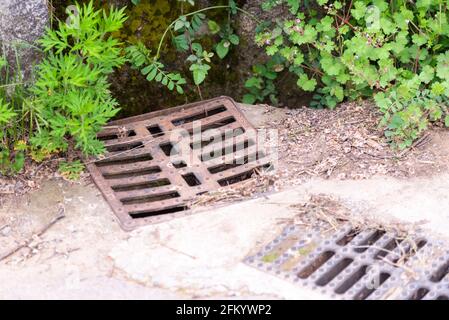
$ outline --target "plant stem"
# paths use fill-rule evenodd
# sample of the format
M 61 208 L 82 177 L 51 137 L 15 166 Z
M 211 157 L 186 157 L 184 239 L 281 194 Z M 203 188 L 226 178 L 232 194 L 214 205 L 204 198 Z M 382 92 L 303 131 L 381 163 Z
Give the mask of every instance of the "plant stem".
M 199 85 L 197 85 L 198 95 L 199 93 L 200 100 L 203 100 L 203 98 L 201 90 Z
M 177 18 L 167 27 L 163 34 L 158 46 L 157 52 L 155 57 L 155 61 L 159 59 L 163 43 L 167 34 L 175 24 L 180 18 Z M 223 9 L 228 9 L 231 7 L 228 5 L 223 5 L 219 6 L 214 6 L 205 8 L 183 15 L 185 17 L 191 16 L 199 13 L 212 10 Z M 261 22 L 257 17 L 245 10 L 238 7 L 236 9 L 240 12 L 247 15 L 255 20 L 256 22 L 261 23 Z

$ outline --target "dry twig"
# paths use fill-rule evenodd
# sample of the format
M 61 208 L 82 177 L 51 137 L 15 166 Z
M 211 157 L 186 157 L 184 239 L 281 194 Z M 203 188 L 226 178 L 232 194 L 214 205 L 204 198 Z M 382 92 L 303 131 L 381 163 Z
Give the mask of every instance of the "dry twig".
M 0 261 L 2 261 L 10 257 L 17 252 L 26 247 L 32 242 L 34 237 L 39 237 L 49 230 L 52 226 L 65 217 L 65 211 L 64 207 L 61 206 L 56 216 L 46 225 L 42 228 L 30 238 L 24 241 L 14 248 L 5 253 L 0 256 Z

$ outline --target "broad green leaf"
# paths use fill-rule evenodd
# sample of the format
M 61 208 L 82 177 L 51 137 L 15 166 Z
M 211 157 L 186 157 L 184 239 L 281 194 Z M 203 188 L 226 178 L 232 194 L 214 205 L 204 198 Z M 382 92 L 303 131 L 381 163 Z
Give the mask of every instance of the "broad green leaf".
M 221 28 L 220 27 L 216 22 L 212 20 L 208 20 L 208 26 L 209 30 L 212 34 L 216 34 L 220 32 Z
M 229 51 L 229 42 L 226 41 L 228 40 L 223 40 L 217 44 L 216 49 L 217 54 L 221 60 L 222 59 L 225 58 Z
M 297 85 L 305 91 L 309 91 L 310 92 L 314 91 L 317 83 L 315 79 L 314 78 L 310 79 L 308 78 L 306 74 L 301 74 L 297 82 Z
M 256 97 L 254 95 L 250 94 L 245 94 L 243 98 L 243 103 L 250 104 L 254 104 L 256 101 Z

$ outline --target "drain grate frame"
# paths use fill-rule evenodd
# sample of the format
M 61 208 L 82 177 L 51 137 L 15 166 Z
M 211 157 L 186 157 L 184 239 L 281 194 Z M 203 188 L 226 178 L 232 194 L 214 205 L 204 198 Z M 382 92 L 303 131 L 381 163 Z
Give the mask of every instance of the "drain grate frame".
M 272 163 L 266 153 L 256 153 L 260 146 L 250 139 L 255 137 L 249 135 L 250 130 L 256 130 L 239 109 L 231 98 L 225 96 L 214 99 L 149 113 L 111 122 L 98 134 L 98 138 L 104 142 L 108 152 L 103 159 L 86 165 L 95 183 L 113 210 L 122 229 L 129 231 L 144 225 L 163 222 L 175 218 L 192 214 L 188 204 L 195 196 L 242 181 L 261 169 L 272 169 Z M 193 133 L 195 121 L 201 121 L 202 133 L 215 128 L 216 135 L 226 139 L 217 144 L 213 136 L 195 142 Z M 170 138 L 170 133 L 181 128 L 190 135 L 189 143 L 182 142 L 175 145 Z M 177 147 L 188 148 L 190 155 L 179 154 Z M 188 167 L 189 156 L 199 159 Z M 232 161 L 242 160 L 238 165 L 228 164 L 230 157 Z M 207 159 L 205 153 L 211 155 Z M 220 156 L 214 157 L 215 152 Z
M 432 249 L 434 243 L 422 235 L 418 235 L 411 240 L 404 240 L 378 230 L 368 230 L 356 231 L 347 226 L 329 236 L 324 236 L 318 228 L 306 232 L 304 228 L 294 225 L 289 225 L 283 230 L 282 234 L 264 247 L 257 253 L 246 258 L 243 262 L 262 271 L 270 273 L 295 284 L 315 290 L 334 299 L 355 300 L 369 300 L 384 299 L 391 296 L 398 298 L 403 294 L 405 272 L 409 264 L 414 262 L 424 252 Z M 399 267 L 395 264 L 400 257 L 405 257 L 403 264 L 405 268 Z M 436 295 L 444 296 L 445 291 L 435 289 Z

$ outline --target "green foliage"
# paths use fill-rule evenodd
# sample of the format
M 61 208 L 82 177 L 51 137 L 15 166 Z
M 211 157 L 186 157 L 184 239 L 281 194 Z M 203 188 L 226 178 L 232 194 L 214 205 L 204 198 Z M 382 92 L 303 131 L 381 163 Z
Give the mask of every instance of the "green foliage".
M 68 180 L 77 180 L 79 179 L 81 174 L 84 170 L 85 168 L 83 164 L 78 160 L 77 161 L 69 162 L 63 161 L 59 163 L 59 167 L 58 170 L 61 175 Z
M 220 26 L 217 22 L 210 20 L 209 19 L 208 24 L 209 29 L 212 34 L 218 34 L 221 40 L 215 45 L 215 50 L 217 54 L 220 59 L 224 59 L 228 54 L 233 46 L 238 46 L 240 42 L 239 36 L 235 34 L 230 24 L 225 24 L 224 26 Z
M 125 49 L 127 58 L 131 63 L 134 68 L 139 69 L 148 81 L 156 81 L 167 87 L 172 92 L 176 87 L 176 91 L 180 94 L 185 93 L 182 86 L 186 84 L 186 80 L 178 73 L 172 73 L 164 71 L 164 65 L 160 62 L 151 58 L 151 51 L 146 48 L 141 42 L 134 45 L 129 46 Z
M 39 42 L 47 54 L 46 58 L 37 68 L 37 79 L 32 91 L 36 98 L 36 103 L 42 106 L 42 116 L 39 122 L 39 127 L 38 131 L 31 141 L 34 146 L 51 152 L 64 151 L 69 147 L 68 138 L 73 138 L 75 142 L 75 147 L 79 149 L 86 155 L 97 155 L 104 152 L 104 146 L 95 136 L 104 124 L 118 112 L 117 103 L 111 95 L 107 78 L 115 68 L 121 66 L 126 60 L 121 53 L 121 44 L 109 34 L 119 30 L 126 19 L 124 12 L 124 8 L 119 10 L 111 8 L 107 14 L 104 10 L 94 11 L 92 0 L 89 4 L 77 5 L 78 15 L 72 15 L 69 23 L 60 22 L 57 30 L 47 29 L 46 34 Z
M 5 175 L 10 175 L 18 173 L 23 168 L 25 161 L 25 154 L 27 146 L 24 140 L 28 134 L 26 124 L 26 120 L 32 121 L 33 117 L 28 115 L 27 111 L 33 111 L 32 107 L 28 107 L 26 99 L 26 90 L 21 78 L 20 73 L 16 75 L 12 73 L 7 61 L 4 57 L 0 57 L 0 154 L 0 174 Z M 20 70 L 20 63 L 16 55 L 16 69 Z
M 201 44 L 197 43 L 192 43 L 192 49 L 193 53 L 186 60 L 192 63 L 189 70 L 192 72 L 195 85 L 200 85 L 205 79 L 211 67 L 208 63 L 211 63 L 211 59 L 214 54 L 208 52 L 202 48 Z
M 333 108 L 345 99 L 353 100 L 362 97 L 375 97 L 376 103 L 383 114 L 382 124 L 386 127 L 385 135 L 399 148 L 408 147 L 431 122 L 444 119 L 449 125 L 447 102 L 449 96 L 449 35 L 448 6 L 445 2 L 420 0 L 415 3 L 403 0 L 386 1 L 382 0 L 358 0 L 349 2 L 318 0 L 319 11 L 308 2 L 283 0 L 267 0 L 263 5 L 264 10 L 270 10 L 278 5 L 288 5 L 293 17 L 278 20 L 274 23 L 264 23 L 259 26 L 256 38 L 257 45 L 264 46 L 268 56 L 280 55 L 284 58 L 286 68 L 298 77 L 298 87 L 305 91 L 314 91 L 313 106 Z
M 17 115 L 11 107 L 10 109 L 9 103 L 4 102 L 0 97 L 0 125 L 5 125 L 11 122 L 13 118 Z
M 277 92 L 274 82 L 278 77 L 278 73 L 282 71 L 283 67 L 281 63 L 282 59 L 278 56 L 275 56 L 269 61 L 265 64 L 260 64 L 253 66 L 253 76 L 248 79 L 245 83 L 245 88 L 247 89 L 248 93 L 244 95 L 243 100 L 244 103 L 253 104 L 257 102 L 264 102 L 268 97 L 272 105 L 278 105 Z
M 144 45 L 138 44 L 131 46 L 131 50 L 127 50 L 128 56 L 135 68 L 139 68 L 145 64 L 145 68 L 141 70 L 148 80 L 161 82 L 171 90 L 176 87 L 178 93 L 182 94 L 184 91 L 181 86 L 187 82 L 179 73 L 167 73 L 163 71 L 164 65 L 160 62 L 162 47 L 167 36 L 171 34 L 171 40 L 174 47 L 181 53 L 188 53 L 186 62 L 190 63 L 189 71 L 191 71 L 194 83 L 197 87 L 201 99 L 201 92 L 199 86 L 205 81 L 211 67 L 212 59 L 214 53 L 210 50 L 214 50 L 220 59 L 225 59 L 233 46 L 237 46 L 240 42 L 240 38 L 235 34 L 231 24 L 231 17 L 239 12 L 253 16 L 238 7 L 234 0 L 229 0 L 227 5 L 217 5 L 199 9 L 180 16 L 171 23 L 164 32 L 161 38 L 155 55 L 151 57 L 150 52 Z M 213 10 L 228 10 L 228 21 L 222 25 L 213 20 L 207 19 L 205 12 Z M 201 40 L 207 36 L 216 42 L 211 47 L 203 49 L 204 42 Z M 194 0 L 178 0 L 182 4 L 187 3 L 192 6 L 196 4 Z M 207 22 L 209 33 L 204 32 L 202 28 Z M 215 41 L 218 36 L 219 40 Z

